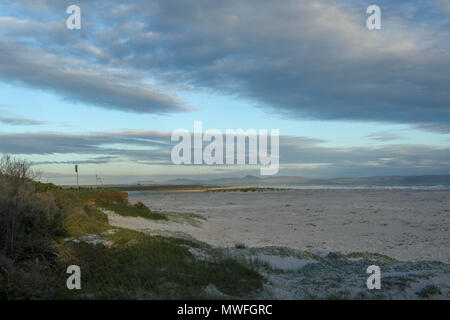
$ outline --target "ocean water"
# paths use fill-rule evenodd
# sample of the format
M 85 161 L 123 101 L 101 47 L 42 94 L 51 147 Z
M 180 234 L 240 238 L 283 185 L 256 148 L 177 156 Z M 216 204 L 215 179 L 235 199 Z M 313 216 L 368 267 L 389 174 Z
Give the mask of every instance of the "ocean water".
M 296 186 L 288 185 L 281 185 L 279 186 L 275 186 L 275 188 L 284 188 L 304 190 L 312 189 L 313 190 L 328 190 L 326 189 L 346 190 L 405 190 L 450 190 L 450 185 L 439 185 L 407 186 L 384 186 L 362 185 L 357 186 L 353 185 L 300 185 Z

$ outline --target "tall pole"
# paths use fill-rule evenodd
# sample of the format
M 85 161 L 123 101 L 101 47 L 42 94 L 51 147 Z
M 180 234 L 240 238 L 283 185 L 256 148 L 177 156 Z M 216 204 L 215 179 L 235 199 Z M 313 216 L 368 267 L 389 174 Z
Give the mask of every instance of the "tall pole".
M 78 170 L 78 165 L 75 165 L 75 170 L 77 177 L 77 186 L 79 189 L 79 185 Z

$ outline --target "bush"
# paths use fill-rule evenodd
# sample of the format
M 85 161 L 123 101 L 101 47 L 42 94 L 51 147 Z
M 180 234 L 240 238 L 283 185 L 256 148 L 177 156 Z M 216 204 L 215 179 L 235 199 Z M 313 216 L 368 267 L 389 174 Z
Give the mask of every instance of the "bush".
M 41 258 L 46 261 L 52 251 L 51 246 L 53 237 L 64 236 L 64 230 L 63 225 L 64 217 L 51 198 L 47 198 L 43 195 L 38 195 L 35 191 L 33 182 L 34 174 L 30 167 L 30 163 L 23 160 L 17 160 L 8 156 L 3 156 L 0 161 L 0 254 L 15 261 L 31 258 Z

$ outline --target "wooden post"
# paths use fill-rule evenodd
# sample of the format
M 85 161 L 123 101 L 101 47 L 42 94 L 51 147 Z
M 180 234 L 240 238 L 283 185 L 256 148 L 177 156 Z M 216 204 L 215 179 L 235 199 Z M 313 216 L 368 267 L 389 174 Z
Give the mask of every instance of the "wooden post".
M 75 170 L 77 177 L 77 186 L 79 189 L 79 185 L 78 170 L 78 165 L 75 165 Z

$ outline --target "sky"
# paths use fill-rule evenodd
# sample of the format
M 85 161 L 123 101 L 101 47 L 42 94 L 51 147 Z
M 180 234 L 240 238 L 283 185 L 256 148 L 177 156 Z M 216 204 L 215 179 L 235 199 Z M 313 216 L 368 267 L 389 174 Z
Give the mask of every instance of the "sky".
M 95 184 L 96 173 L 106 183 L 130 183 L 184 178 L 207 179 L 232 176 L 259 175 L 259 165 L 174 165 L 171 160 L 171 133 L 180 128 L 193 131 L 194 121 L 203 121 L 203 129 L 280 129 L 280 175 L 329 178 L 392 175 L 450 174 L 450 0 L 391 1 L 339 0 L 312 1 L 304 0 L 140 0 L 124 1 L 58 0 L 3 0 L 0 4 L 0 152 L 31 161 L 34 169 L 41 172 L 41 181 L 62 184 L 75 184 L 74 164 L 80 165 L 80 184 Z M 368 30 L 366 8 L 374 3 L 381 8 L 381 30 Z M 68 30 L 66 8 L 77 4 L 81 9 L 81 30 Z

